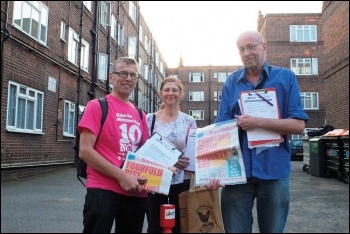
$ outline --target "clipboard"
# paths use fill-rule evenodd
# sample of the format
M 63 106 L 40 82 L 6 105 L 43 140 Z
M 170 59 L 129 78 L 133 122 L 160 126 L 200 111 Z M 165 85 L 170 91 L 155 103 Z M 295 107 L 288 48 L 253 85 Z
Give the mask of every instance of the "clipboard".
M 154 132 L 151 136 L 136 152 L 137 154 L 142 156 L 142 157 L 150 159 L 164 165 L 165 167 L 173 166 L 183 154 L 183 152 L 181 151 L 167 139 L 156 132 Z
M 254 116 L 276 119 L 280 119 L 280 113 L 277 98 L 276 92 L 275 88 L 268 88 L 264 89 L 245 91 L 240 92 L 240 100 L 241 110 L 242 114 L 248 114 Z M 275 145 L 278 143 L 283 141 L 283 137 L 281 134 L 263 129 L 258 128 L 248 131 L 247 130 L 247 134 L 249 145 L 252 148 L 260 146 L 265 146 L 270 144 Z

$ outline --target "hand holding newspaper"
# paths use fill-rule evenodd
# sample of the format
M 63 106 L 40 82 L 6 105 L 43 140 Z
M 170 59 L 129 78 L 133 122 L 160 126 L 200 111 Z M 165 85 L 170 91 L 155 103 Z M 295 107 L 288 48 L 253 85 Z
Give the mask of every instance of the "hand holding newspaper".
M 142 189 L 151 192 L 163 194 L 168 195 L 171 183 L 172 178 L 174 173 L 174 165 L 183 154 L 181 151 L 176 148 L 173 144 L 156 132 L 135 152 L 128 152 L 127 156 L 122 168 L 127 173 L 147 178 L 147 182 L 141 185 Z
M 241 151 L 239 143 L 238 127 L 235 119 L 234 119 L 210 125 L 203 128 L 198 128 L 196 132 L 195 164 L 196 180 L 196 186 L 203 186 L 208 184 L 211 179 L 219 179 L 221 184 L 239 184 L 246 183 L 246 175 Z
M 161 164 L 149 159 L 142 157 L 136 153 L 128 152 L 127 156 L 122 169 L 127 173 L 147 178 L 147 182 L 140 184 L 142 189 L 151 192 L 163 194 L 168 195 L 173 174 L 173 171 Z

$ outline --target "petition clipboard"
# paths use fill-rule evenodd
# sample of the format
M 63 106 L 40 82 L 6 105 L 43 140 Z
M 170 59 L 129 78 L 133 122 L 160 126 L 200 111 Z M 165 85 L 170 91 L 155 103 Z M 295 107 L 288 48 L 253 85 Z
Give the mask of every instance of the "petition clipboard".
M 240 92 L 240 102 L 242 114 L 246 114 L 248 115 L 267 118 L 278 119 L 280 118 L 280 113 L 277 98 L 276 92 L 275 88 L 268 88 L 264 89 L 245 91 Z M 263 145 L 274 144 L 278 143 L 283 141 L 283 136 L 275 132 L 274 132 L 259 128 L 247 131 L 247 135 L 249 144 L 252 148 Z

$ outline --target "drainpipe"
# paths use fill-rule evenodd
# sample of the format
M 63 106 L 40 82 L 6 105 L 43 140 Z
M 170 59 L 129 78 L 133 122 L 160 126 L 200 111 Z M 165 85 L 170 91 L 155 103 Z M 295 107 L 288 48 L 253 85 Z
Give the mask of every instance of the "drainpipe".
M 3 33 L 5 34 L 4 38 L 1 43 L 1 85 L 0 89 L 3 90 L 3 85 L 4 67 L 4 57 L 5 43 L 10 37 L 10 33 L 8 29 L 8 9 L 9 1 L 6 1 L 6 5 L 4 14 L 5 14 L 4 32 Z M 0 100 L 1 106 L 2 108 L 2 91 L 1 93 Z
M 79 112 L 80 94 L 81 89 L 80 91 L 81 80 L 83 77 L 81 74 L 81 56 L 82 38 L 83 20 L 84 7 L 83 3 L 84 4 L 82 0 L 81 2 L 81 6 L 80 25 L 79 43 L 78 50 L 78 69 L 77 88 L 77 99 L 75 107 L 76 107 L 76 112 L 75 110 L 76 117 L 75 128 L 73 129 L 77 129 L 79 118 Z M 79 144 L 78 139 L 76 136 L 76 145 Z
M 110 93 L 109 80 L 109 75 L 108 75 L 110 70 L 109 69 L 111 51 L 111 27 L 112 27 L 111 23 L 112 19 L 111 20 L 112 15 L 111 15 L 113 7 L 112 6 L 113 1 L 111 1 L 109 7 L 110 5 L 110 19 L 109 17 L 110 23 L 109 21 L 110 26 L 108 28 L 107 48 L 107 74 L 105 87 L 107 91 L 106 93 L 108 94 Z
M 100 1 L 96 1 L 95 16 L 95 23 L 94 30 L 90 30 L 90 32 L 94 37 L 94 41 L 93 58 L 93 64 L 92 81 L 91 88 L 88 94 L 91 100 L 95 98 L 95 93 L 97 84 L 98 70 L 98 59 L 99 39 L 99 26 L 100 22 L 99 17 L 100 5 Z

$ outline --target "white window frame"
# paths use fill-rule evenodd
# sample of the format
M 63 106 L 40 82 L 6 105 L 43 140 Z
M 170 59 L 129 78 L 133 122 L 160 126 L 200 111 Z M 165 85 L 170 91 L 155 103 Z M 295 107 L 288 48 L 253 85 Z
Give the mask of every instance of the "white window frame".
M 118 45 L 122 47 L 124 46 L 124 26 L 118 23 Z
M 116 41 L 117 41 L 118 25 L 117 21 L 112 13 L 111 18 L 111 37 Z
M 189 115 L 191 116 L 196 120 L 204 120 L 204 110 L 189 110 Z
M 317 40 L 317 26 L 315 25 L 290 25 L 290 41 L 293 42 L 316 42 Z
M 317 92 L 300 92 L 300 94 L 301 100 L 303 104 L 304 110 L 319 110 L 319 93 Z
M 47 45 L 48 21 L 48 7 L 44 5 L 41 1 L 14 1 L 13 21 L 13 25 L 20 30 L 42 44 Z M 28 23 L 24 20 L 29 21 Z
M 63 130 L 63 135 L 69 137 L 74 137 L 75 135 L 75 103 L 71 101 L 65 100 L 64 105 L 64 111 Z
M 107 65 L 108 61 L 108 56 L 107 54 L 99 53 L 99 64 L 98 75 L 98 79 L 104 82 L 107 80 L 107 73 L 108 63 Z
M 213 116 L 216 117 L 217 117 L 218 113 L 218 111 L 216 110 L 213 111 Z
M 78 34 L 71 28 L 69 28 L 68 50 L 68 60 L 72 63 L 78 66 L 78 54 L 79 48 L 78 50 L 79 42 L 79 34 Z M 89 53 L 89 43 L 87 43 L 82 37 L 81 56 L 80 61 L 80 65 L 83 70 L 88 71 Z
M 139 43 L 140 41 L 143 45 L 143 29 L 141 25 L 139 27 Z
M 132 2 L 134 1 L 129 1 L 129 15 L 134 23 L 136 24 L 136 7 L 134 3 Z
M 101 1 L 100 16 L 100 22 L 102 26 L 106 29 L 108 28 L 106 27 L 111 25 L 111 1 Z
M 128 56 L 133 58 L 136 59 L 136 38 L 135 36 L 131 36 L 129 37 L 128 38 Z
M 91 12 L 91 1 L 83 1 L 84 6 Z
M 204 82 L 204 73 L 202 72 L 190 72 L 189 75 L 189 82 Z
M 214 101 L 221 101 L 222 91 L 214 91 Z
M 79 109 L 78 116 L 79 122 L 82 116 L 83 111 L 85 110 L 86 106 L 82 105 L 79 105 Z
M 61 21 L 61 26 L 60 37 L 62 41 L 66 42 L 66 23 L 65 21 Z
M 291 66 L 291 70 L 297 75 L 318 75 L 318 59 L 316 58 L 292 58 L 290 61 Z
M 189 91 L 189 101 L 204 101 L 204 91 Z
M 43 128 L 43 112 L 44 92 L 40 91 L 24 85 L 10 81 L 9 80 L 8 88 L 7 113 L 6 130 L 14 132 L 31 133 L 38 134 L 42 134 Z
M 218 82 L 220 82 L 224 83 L 226 81 L 227 77 L 227 73 L 225 72 L 218 72 L 217 75 Z

